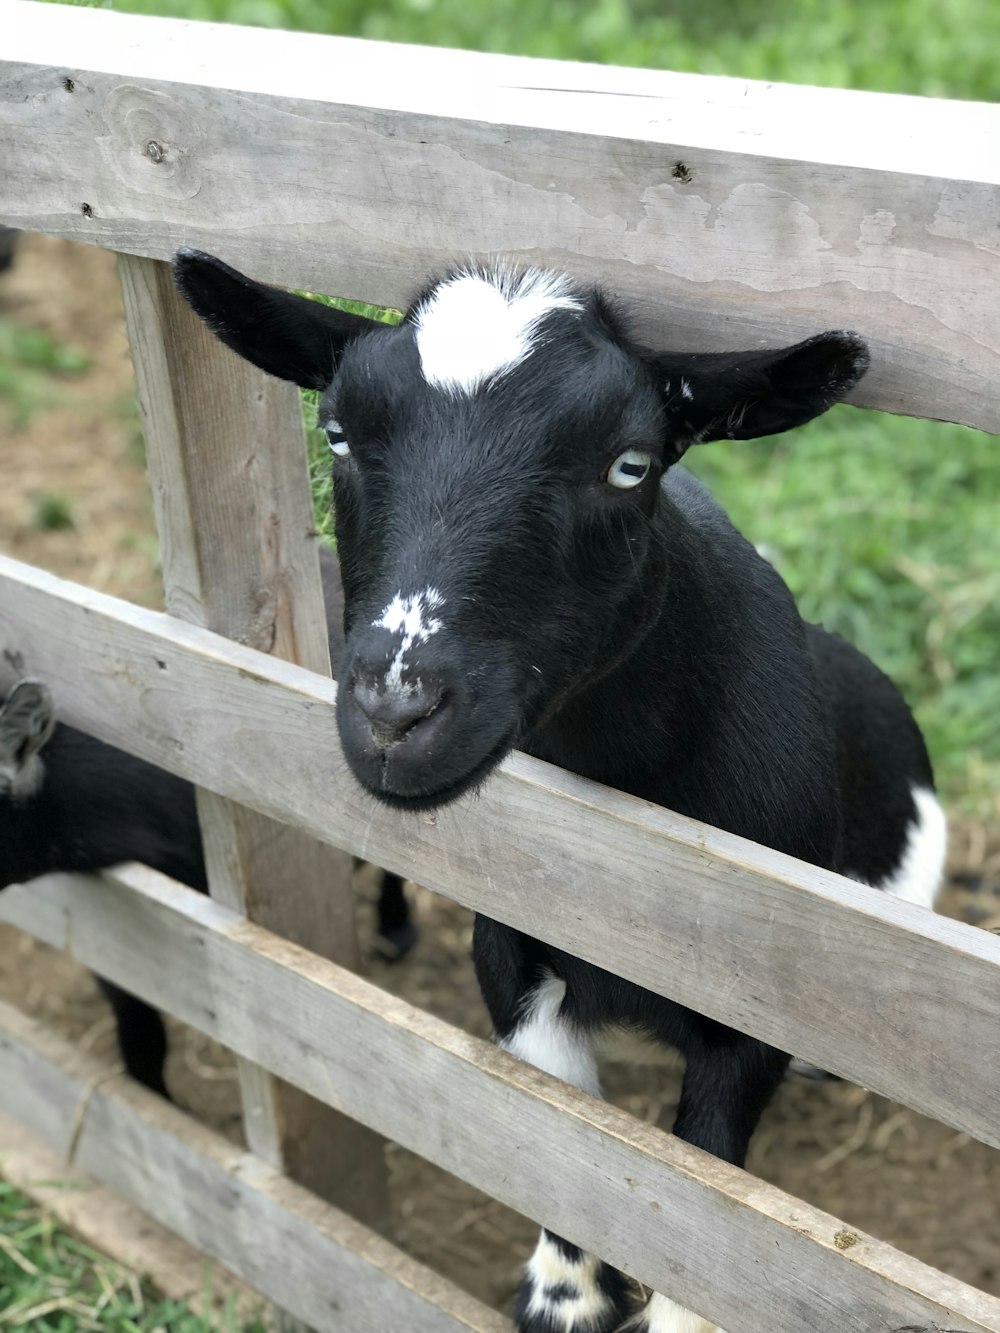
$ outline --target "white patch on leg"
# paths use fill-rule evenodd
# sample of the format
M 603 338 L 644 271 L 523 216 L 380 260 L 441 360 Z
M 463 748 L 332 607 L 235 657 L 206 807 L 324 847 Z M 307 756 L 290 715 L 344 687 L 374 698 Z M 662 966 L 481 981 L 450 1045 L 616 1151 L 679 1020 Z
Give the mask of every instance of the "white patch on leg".
M 933 908 L 943 880 L 947 843 L 947 826 L 945 814 L 934 793 L 928 789 L 914 788 L 913 795 L 918 817 L 909 827 L 906 845 L 899 865 L 892 875 L 874 887 L 903 900 L 927 908 Z
M 686 1309 L 669 1298 L 654 1292 L 645 1308 L 622 1326 L 620 1333 L 724 1333 L 718 1326 Z
M 389 694 L 403 695 L 413 693 L 413 686 L 403 684 L 402 675 L 405 657 L 412 647 L 424 641 L 442 628 L 443 621 L 429 614 L 444 605 L 445 599 L 436 588 L 430 587 L 405 598 L 398 592 L 373 624 L 373 628 L 382 628 L 402 635 L 400 646 L 386 672 L 385 689 Z
M 526 1265 L 525 1274 L 532 1284 L 531 1295 L 525 1310 L 529 1318 L 539 1320 L 544 1328 L 557 1328 L 568 1333 L 601 1327 L 612 1313 L 611 1303 L 597 1282 L 602 1262 L 583 1252 L 571 1259 L 543 1230 L 533 1254 Z
M 536 1067 L 596 1096 L 601 1095 L 596 1061 L 591 1037 L 560 1014 L 566 990 L 565 981 L 549 974 L 531 994 L 518 1027 L 500 1043 L 503 1048 Z
M 438 285 L 422 303 L 415 316 L 416 338 L 422 373 L 429 384 L 453 392 L 471 392 L 492 378 L 507 372 L 530 355 L 536 346 L 538 327 L 545 316 L 556 309 L 578 312 L 584 309 L 567 276 L 538 269 L 516 270 L 501 265 L 488 270 L 462 272 Z

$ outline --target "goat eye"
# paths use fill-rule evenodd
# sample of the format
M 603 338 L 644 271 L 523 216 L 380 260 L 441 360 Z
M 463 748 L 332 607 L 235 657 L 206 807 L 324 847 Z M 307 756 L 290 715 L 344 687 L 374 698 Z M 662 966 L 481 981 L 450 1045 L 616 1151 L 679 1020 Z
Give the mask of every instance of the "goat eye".
M 617 457 L 607 472 L 605 479 L 608 484 L 619 489 L 628 489 L 636 487 L 644 481 L 652 465 L 652 456 L 644 452 L 629 449 Z
M 340 423 L 332 420 L 327 422 L 325 428 L 331 452 L 336 456 L 342 458 L 349 456 L 351 451 Z

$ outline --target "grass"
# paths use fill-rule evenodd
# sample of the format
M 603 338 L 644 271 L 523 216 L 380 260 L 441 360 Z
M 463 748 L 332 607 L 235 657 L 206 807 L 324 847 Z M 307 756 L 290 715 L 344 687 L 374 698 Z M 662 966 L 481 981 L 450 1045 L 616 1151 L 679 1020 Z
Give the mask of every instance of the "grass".
M 965 428 L 840 407 L 802 429 L 777 439 L 748 443 L 718 443 L 690 451 L 686 463 L 712 487 L 737 524 L 775 563 L 796 595 L 804 616 L 842 634 L 867 652 L 902 687 L 924 730 L 942 789 L 951 807 L 987 818 L 1000 818 L 1000 734 L 994 722 L 1000 711 L 1000 681 L 996 650 L 1000 637 L 1000 449 L 994 437 Z
M 42 329 L 25 328 L 6 318 L 0 318 L 0 403 L 4 406 L 8 426 L 14 430 L 23 429 L 37 412 L 58 399 L 57 377 L 81 374 L 89 368 L 89 360 L 83 353 L 54 339 Z
M 15 1187 L 0 1179 L 0 1333 L 265 1333 L 264 1324 L 239 1322 L 230 1303 L 219 1318 L 207 1319 L 191 1312 L 190 1307 L 164 1297 L 149 1282 L 96 1251 L 54 1223 Z M 210 1268 L 206 1282 L 205 1309 L 210 1308 Z
M 530 55 L 729 75 L 738 77 L 994 100 L 1000 81 L 995 53 L 1000 45 L 1000 8 L 988 0 L 950 0 L 946 11 L 934 0 L 673 0 L 553 0 L 541 9 L 534 0 L 494 0 L 488 5 L 469 4 L 469 0 L 277 0 L 118 0 L 117 8 L 140 12 Z
M 31 495 L 32 510 L 31 525 L 40 531 L 54 531 L 71 529 L 76 526 L 73 515 L 72 502 L 66 497 L 52 492 L 41 492 Z

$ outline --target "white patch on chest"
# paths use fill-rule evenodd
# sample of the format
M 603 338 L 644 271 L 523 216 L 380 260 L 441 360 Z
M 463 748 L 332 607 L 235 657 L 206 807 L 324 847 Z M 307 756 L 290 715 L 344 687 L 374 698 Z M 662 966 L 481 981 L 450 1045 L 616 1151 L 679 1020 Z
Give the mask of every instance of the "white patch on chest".
M 386 672 L 385 685 L 387 692 L 397 694 L 413 693 L 413 686 L 403 684 L 402 677 L 405 657 L 414 646 L 424 641 L 442 628 L 443 622 L 431 614 L 445 604 L 445 599 L 436 588 L 429 587 L 408 597 L 397 593 L 373 624 L 373 628 L 382 628 L 402 635 L 401 642 Z
M 531 354 L 538 342 L 538 327 L 543 318 L 554 310 L 582 311 L 583 307 L 566 276 L 537 269 L 518 271 L 500 267 L 485 273 L 463 272 L 437 286 L 416 313 L 416 338 L 422 373 L 429 384 L 454 392 L 472 392 L 488 380 L 513 368 Z
M 917 811 L 917 819 L 909 827 L 907 841 L 900 863 L 894 873 L 875 887 L 905 901 L 927 908 L 933 908 L 942 883 L 947 846 L 947 830 L 946 817 L 934 793 L 928 789 L 914 788 L 913 795 Z
M 500 1043 L 506 1050 L 536 1067 L 596 1096 L 601 1095 L 596 1062 L 591 1037 L 560 1013 L 566 989 L 565 982 L 550 974 L 534 991 L 517 1028 Z

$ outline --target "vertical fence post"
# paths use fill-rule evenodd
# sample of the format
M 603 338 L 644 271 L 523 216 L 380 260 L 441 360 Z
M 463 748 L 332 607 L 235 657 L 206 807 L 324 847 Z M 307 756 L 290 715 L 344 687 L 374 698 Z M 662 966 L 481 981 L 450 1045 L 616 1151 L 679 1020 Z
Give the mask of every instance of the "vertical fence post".
M 329 675 L 329 652 L 298 393 L 237 358 L 212 337 L 177 295 L 167 263 L 122 254 L 119 267 L 154 498 L 167 607 L 172 614 Z M 349 856 L 208 792 L 198 791 L 199 808 L 212 896 L 246 913 L 250 919 L 347 967 L 359 965 Z M 385 1227 L 388 1211 L 383 1142 L 376 1135 L 245 1061 L 239 1062 L 246 1137 L 253 1150 L 303 1184 L 372 1226 Z

